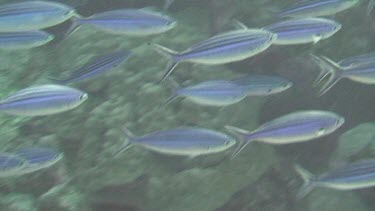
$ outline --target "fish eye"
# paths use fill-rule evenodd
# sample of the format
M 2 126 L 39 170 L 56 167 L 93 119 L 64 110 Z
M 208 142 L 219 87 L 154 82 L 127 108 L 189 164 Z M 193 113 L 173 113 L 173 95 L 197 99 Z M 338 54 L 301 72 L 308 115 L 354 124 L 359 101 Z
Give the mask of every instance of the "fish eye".
M 289 85 L 289 83 L 285 83 L 281 86 L 286 87 L 290 86 Z
M 336 120 L 336 125 L 339 125 L 340 124 L 340 120 Z
M 268 89 L 268 93 L 270 93 L 272 90 L 273 89 Z
M 323 134 L 325 132 L 325 128 L 323 127 L 321 128 L 319 128 L 318 132 L 319 134 Z

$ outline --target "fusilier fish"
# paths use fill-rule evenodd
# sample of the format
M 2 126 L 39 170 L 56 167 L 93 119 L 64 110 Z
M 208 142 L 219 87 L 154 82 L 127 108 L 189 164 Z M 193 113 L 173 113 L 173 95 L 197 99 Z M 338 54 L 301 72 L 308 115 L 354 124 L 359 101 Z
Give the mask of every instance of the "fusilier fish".
M 193 157 L 201 155 L 216 153 L 221 152 L 231 147 L 235 144 L 235 140 L 225 134 L 211 130 L 202 128 L 184 127 L 179 128 L 157 131 L 146 135 L 135 137 L 129 130 L 125 129 L 126 139 L 123 148 L 120 152 L 125 150 L 134 145 L 142 147 L 149 150 L 164 154 L 186 156 Z
M 154 11 L 147 9 L 122 9 L 116 10 L 108 11 L 96 14 L 92 16 L 86 18 L 82 17 L 74 17 L 73 20 L 74 23 L 70 30 L 70 33 L 74 32 L 79 26 L 84 25 L 90 25 L 98 29 L 109 33 L 116 34 L 122 34 L 134 36 L 143 36 L 163 33 L 172 29 L 177 25 L 177 21 L 170 17 L 162 13 Z
M 49 42 L 54 39 L 53 35 L 43 31 L 39 31 L 35 30 L 37 31 L 16 32 L 8 32 L 0 33 L 0 48 L 3 49 L 26 49 L 40 46 L 45 44 Z
M 7 153 L 0 153 L 0 178 L 4 177 L 15 176 L 19 173 L 19 171 L 27 165 L 27 161 L 13 154 Z
M 88 95 L 81 91 L 70 87 L 58 85 L 42 85 L 24 89 L 12 94 L 5 98 L 0 101 L 0 112 L 8 113 L 12 115 L 27 116 L 39 116 L 53 114 L 69 110 L 74 108 L 80 105 L 87 99 Z
M 283 11 L 278 16 L 285 17 L 290 17 L 297 18 L 308 17 L 329 16 L 350 8 L 357 4 L 360 0 L 301 0 L 289 6 Z
M 196 44 L 181 53 L 171 50 L 163 46 L 156 44 L 152 44 L 157 51 L 163 55 L 169 58 L 169 64 L 168 64 L 164 75 L 161 81 L 168 77 L 177 65 L 181 62 L 188 62 L 200 64 L 212 65 L 223 64 L 242 60 L 253 56 L 266 50 L 276 39 L 277 35 L 269 31 L 262 29 L 238 29 L 240 30 L 231 31 L 214 36 L 206 40 Z
M 367 53 L 350 57 L 344 59 L 338 62 L 339 65 L 344 67 L 348 67 L 354 65 L 352 66 L 356 65 L 368 63 L 375 63 L 375 52 L 371 52 Z
M 341 29 L 341 24 L 335 21 L 327 19 L 321 18 L 302 18 L 298 19 L 293 19 L 275 23 L 263 28 L 277 34 L 277 38 L 273 44 L 278 45 L 289 45 L 311 43 L 316 43 L 321 40 L 329 38 L 339 30 Z
M 74 82 L 76 82 L 94 77 L 105 72 L 118 66 L 122 63 L 130 56 L 130 51 L 120 50 L 103 55 L 95 57 L 89 61 L 83 66 L 77 70 L 67 78 L 65 79 L 59 79 L 49 78 L 57 82 L 62 84 L 66 84 Z
M 313 189 L 317 187 L 323 187 L 340 190 L 351 190 L 371 187 L 375 186 L 375 160 L 365 160 L 361 161 L 345 165 L 345 166 L 328 171 L 328 172 L 318 176 L 315 176 L 301 167 L 296 164 L 296 170 L 301 176 L 304 181 L 304 185 L 303 185 L 298 193 L 298 198 L 302 198 L 307 194 Z
M 254 74 L 252 75 L 248 74 L 250 75 L 244 75 L 234 79 L 230 80 L 233 84 L 234 83 L 242 88 L 246 92 L 247 96 L 265 96 L 282 92 L 292 87 L 293 83 L 290 81 L 284 78 L 278 76 L 264 75 L 258 75 Z
M 53 165 L 62 159 L 63 155 L 59 152 L 56 150 L 49 148 L 38 148 L 35 147 L 31 148 L 25 148 L 18 151 L 14 154 L 21 158 L 27 161 L 25 166 L 20 170 L 18 174 L 21 175 L 34 172 L 43 169 L 47 168 Z
M 242 129 L 227 125 L 226 128 L 238 136 L 239 144 L 233 156 L 236 156 L 249 142 L 255 141 L 273 144 L 287 144 L 307 141 L 330 134 L 340 127 L 344 122 L 344 118 L 333 112 L 316 110 L 307 110 L 305 111 L 299 111 L 288 114 L 275 119 L 263 124 L 253 131 L 251 132 Z
M 26 1 L 24 2 L 6 4 L 0 5 L 0 32 L 12 32 L 27 31 L 41 29 L 53 26 L 63 22 L 71 18 L 76 14 L 74 9 L 66 5 L 60 3 L 48 1 Z
M 192 86 L 181 88 L 179 86 L 176 82 L 172 82 L 175 90 L 172 96 L 167 100 L 165 104 L 166 104 L 178 97 L 184 97 L 198 104 L 212 106 L 225 106 L 236 103 L 240 101 L 246 97 L 246 92 L 239 86 L 229 81 L 221 80 L 214 80 L 210 81 L 206 81 Z

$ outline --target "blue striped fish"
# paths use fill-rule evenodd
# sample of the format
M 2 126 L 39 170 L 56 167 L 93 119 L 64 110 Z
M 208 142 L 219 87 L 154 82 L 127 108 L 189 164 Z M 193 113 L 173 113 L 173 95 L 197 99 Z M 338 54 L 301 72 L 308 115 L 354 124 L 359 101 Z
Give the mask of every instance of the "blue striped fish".
M 12 94 L 5 98 L 0 101 L 0 112 L 8 113 L 12 115 L 29 116 L 39 116 L 53 114 L 58 113 L 72 109 L 78 106 L 84 102 L 88 98 L 87 94 L 79 90 L 70 87 L 57 85 L 42 85 L 24 89 Z
M 251 132 L 242 129 L 227 125 L 225 128 L 237 135 L 239 139 L 239 144 L 233 156 L 235 156 L 249 143 L 253 141 L 257 141 L 272 144 L 287 144 L 307 141 L 330 134 L 339 128 L 344 122 L 344 118 L 333 112 L 316 110 L 309 110 L 305 111 L 298 111 L 282 116 L 263 124 L 253 131 Z
M 235 144 L 235 140 L 225 134 L 211 130 L 202 128 L 184 127 L 154 132 L 143 136 L 135 137 L 129 130 L 125 128 L 126 140 L 122 149 L 120 152 L 122 152 L 134 145 L 153 151 L 164 154 L 186 156 L 192 157 L 221 152 L 231 147 Z
M 311 43 L 316 43 L 319 41 L 330 37 L 334 34 L 341 29 L 341 24 L 335 21 L 327 19 L 321 18 L 302 18 L 300 19 L 296 19 L 288 20 L 272 24 L 264 28 L 265 29 L 277 34 L 277 38 L 273 44 L 278 45 L 289 45 Z
M 270 75 L 258 75 L 254 74 L 252 75 L 245 75 L 231 80 L 231 83 L 232 82 L 241 87 L 246 92 L 247 96 L 265 96 L 282 92 L 292 87 L 293 83 L 290 81 L 284 78 L 278 76 Z
M 47 168 L 53 165 L 62 159 L 63 155 L 59 152 L 56 150 L 49 148 L 38 148 L 35 147 L 31 148 L 25 148 L 18 151 L 14 154 L 21 158 L 27 161 L 27 164 L 19 171 L 19 175 L 21 175 L 34 172 L 43 169 Z
M 370 63 L 375 63 L 375 52 L 371 52 L 369 53 L 363 54 L 350 57 L 344 59 L 338 62 L 339 65 L 342 66 L 347 67 L 361 64 Z
M 328 172 L 318 176 L 315 176 L 301 167 L 297 165 L 295 167 L 296 170 L 301 176 L 304 181 L 304 185 L 303 185 L 298 193 L 298 198 L 301 198 L 308 194 L 311 190 L 317 187 L 323 187 L 335 189 L 340 190 L 351 190 L 355 189 L 366 188 L 375 186 L 375 160 L 365 160 L 345 165 L 342 167 L 328 171 Z
M 279 16 L 284 17 L 302 18 L 303 17 L 311 17 L 326 16 L 333 15 L 337 13 L 350 8 L 357 4 L 360 0 L 301 0 L 287 7 L 283 12 L 279 13 Z
M 122 63 L 129 57 L 131 53 L 129 51 L 121 50 L 95 57 L 88 62 L 83 66 L 76 71 L 66 79 L 59 79 L 49 78 L 52 79 L 52 80 L 62 84 L 66 84 L 83 80 L 94 77 L 105 72 L 118 66 Z
M 146 9 L 122 9 L 118 10 L 114 10 L 96 14 L 90 17 L 85 18 L 76 16 L 78 17 L 73 18 L 73 25 L 70 30 L 72 34 L 76 30 L 82 25 L 90 25 L 98 29 L 109 33 L 116 34 L 122 34 L 134 36 L 143 36 L 157 34 L 165 32 L 170 30 L 177 25 L 177 21 L 170 17 L 164 14 Z
M 209 81 L 206 81 L 192 86 L 181 88 L 175 83 L 175 90 L 173 95 L 167 100 L 165 104 L 166 104 L 178 97 L 184 97 L 196 103 L 201 105 L 214 106 L 225 106 L 230 105 L 236 103 L 240 101 L 246 97 L 246 92 L 239 86 L 231 82 L 223 80 L 213 80 Z
M 0 33 L 0 48 L 3 49 L 26 49 L 40 46 L 45 44 L 49 42 L 54 39 L 53 35 L 43 31 L 28 31 L 24 32 L 6 32 Z
M 7 153 L 0 153 L 0 178 L 4 177 L 15 176 L 19 173 L 19 171 L 23 169 L 27 164 L 27 161 L 13 154 Z
M 41 29 L 53 26 L 63 22 L 71 18 L 76 14 L 74 9 L 61 3 L 45 1 L 26 1 L 24 2 L 0 5 L 0 32 L 10 32 L 27 31 Z
M 169 64 L 167 65 L 166 72 L 161 80 L 162 81 L 170 75 L 171 73 L 180 62 L 187 62 L 210 65 L 223 64 L 242 60 L 251 57 L 264 51 L 275 41 L 277 37 L 274 33 L 261 29 L 241 29 L 224 33 L 212 37 L 206 40 L 196 44 L 184 51 L 180 53 L 157 44 L 152 44 L 155 49 L 161 54 L 169 58 Z
M 319 65 L 321 70 L 320 73 L 315 81 L 315 85 L 318 85 L 325 77 L 329 75 L 327 82 L 320 88 L 319 92 L 319 96 L 323 95 L 328 91 L 339 81 L 343 78 L 346 78 L 360 83 L 367 84 L 375 84 L 375 62 L 369 62 L 357 63 L 353 65 L 347 66 L 342 66 L 328 58 L 323 56 L 319 57 L 311 54 L 313 60 Z

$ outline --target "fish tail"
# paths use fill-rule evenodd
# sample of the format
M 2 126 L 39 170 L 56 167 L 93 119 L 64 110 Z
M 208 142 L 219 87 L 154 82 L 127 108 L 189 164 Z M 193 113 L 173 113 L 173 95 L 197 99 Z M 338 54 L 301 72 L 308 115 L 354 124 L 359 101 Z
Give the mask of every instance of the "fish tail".
M 297 194 L 297 198 L 300 199 L 301 199 L 309 193 L 316 185 L 316 176 L 315 176 L 305 169 L 298 165 L 295 165 L 294 167 L 296 171 L 301 177 L 302 178 L 304 183 L 301 187 Z
M 129 149 L 132 145 L 132 140 L 133 140 L 135 136 L 129 129 L 124 126 L 123 129 L 123 133 L 124 131 L 125 138 L 124 142 L 122 146 L 114 155 L 114 157 L 116 157 L 120 154 Z
M 160 106 L 163 107 L 168 104 L 172 101 L 178 97 L 177 90 L 180 89 L 180 85 L 172 78 L 168 78 L 168 79 L 170 82 L 170 84 L 172 88 L 173 94 Z
M 370 0 L 367 8 L 367 15 L 371 15 L 370 14 L 375 4 L 375 0 Z
M 72 35 L 75 32 L 81 27 L 84 22 L 84 17 L 80 16 L 81 15 L 76 15 L 71 18 L 71 25 L 65 33 L 64 36 L 65 39 Z
M 158 83 L 160 83 L 166 79 L 172 72 L 178 64 L 180 61 L 179 57 L 178 59 L 179 53 L 175 51 L 174 51 L 163 46 L 158 44 L 152 43 L 151 42 L 152 47 L 159 53 L 167 58 L 168 58 L 169 61 L 166 68 L 165 73 L 162 78 Z
M 228 125 L 226 125 L 225 128 L 226 129 L 233 133 L 237 138 L 238 145 L 237 146 L 235 150 L 231 156 L 231 160 L 232 159 L 238 155 L 242 149 L 244 149 L 248 143 L 249 143 L 253 140 L 248 140 L 247 138 L 250 133 L 250 132 L 239 128 Z
M 317 85 L 329 75 L 331 75 L 330 76 L 327 81 L 321 88 L 319 92 L 319 96 L 321 96 L 324 94 L 334 86 L 342 77 L 342 72 L 341 70 L 343 69 L 340 65 L 328 58 L 323 56 L 321 57 L 311 54 L 311 56 L 316 63 L 320 66 L 321 70 L 321 71 L 318 76 L 314 83 L 315 87 Z

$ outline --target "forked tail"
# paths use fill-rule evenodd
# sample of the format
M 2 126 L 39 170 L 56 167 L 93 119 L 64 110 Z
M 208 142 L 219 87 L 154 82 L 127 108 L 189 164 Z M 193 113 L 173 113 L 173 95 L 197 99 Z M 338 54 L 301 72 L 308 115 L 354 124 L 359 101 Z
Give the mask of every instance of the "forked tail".
M 300 175 L 303 180 L 304 184 L 301 187 L 297 194 L 297 199 L 301 199 L 309 193 L 316 185 L 316 176 L 315 176 L 309 172 L 298 165 L 293 166 L 295 167 L 296 172 Z
M 235 127 L 228 125 L 226 125 L 225 128 L 226 129 L 233 133 L 237 138 L 237 143 L 238 143 L 236 148 L 232 155 L 231 154 L 231 159 L 232 159 L 239 154 L 240 151 L 245 148 L 247 144 L 251 142 L 253 140 L 248 140 L 247 136 L 248 137 L 250 133 L 250 132 L 246 130 Z
M 152 43 L 151 42 L 152 47 L 159 53 L 164 56 L 169 60 L 164 74 L 162 78 L 158 83 L 160 83 L 166 79 L 172 72 L 178 64 L 180 62 L 179 57 L 178 59 L 179 53 L 177 52 L 172 50 L 158 44 Z
M 114 155 L 114 157 L 116 157 L 123 152 L 129 149 L 132 145 L 132 139 L 136 138 L 135 137 L 135 136 L 129 129 L 124 126 L 123 129 L 125 137 L 125 138 L 124 142 L 122 146 Z

